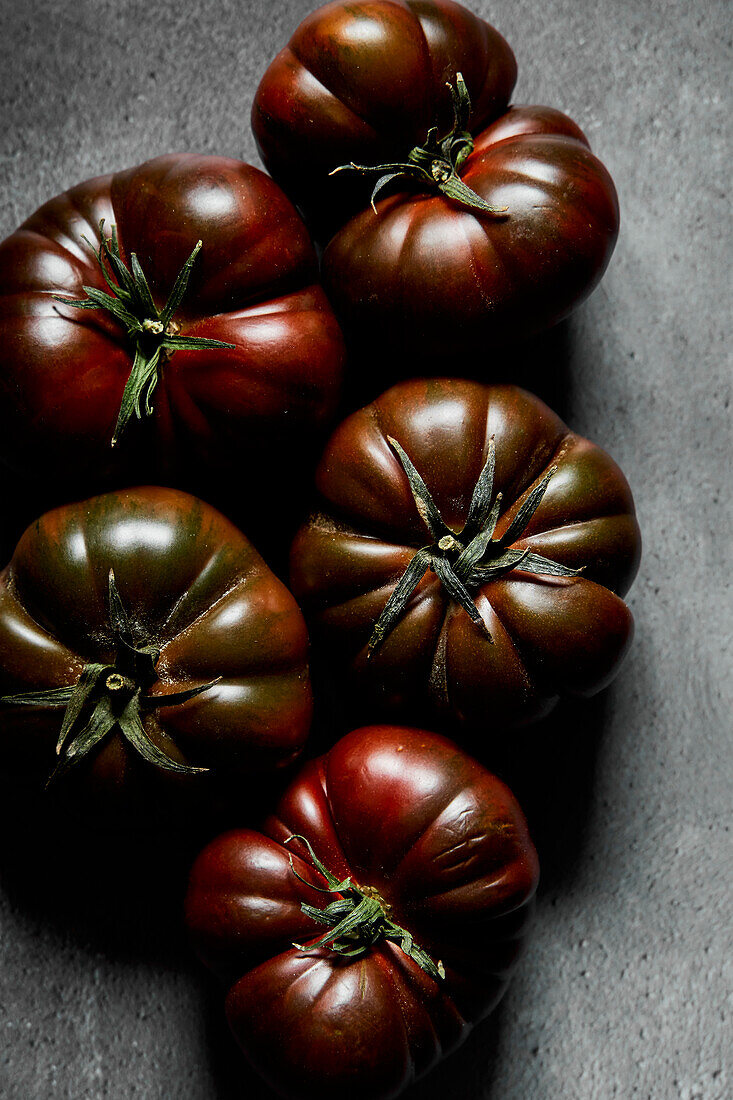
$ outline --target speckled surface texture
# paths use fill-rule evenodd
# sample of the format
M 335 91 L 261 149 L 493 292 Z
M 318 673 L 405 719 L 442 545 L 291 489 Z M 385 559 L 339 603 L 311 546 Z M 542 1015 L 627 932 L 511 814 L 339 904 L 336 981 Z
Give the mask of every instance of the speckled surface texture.
M 599 701 L 566 714 L 542 732 L 543 778 L 525 791 L 544 864 L 534 938 L 502 1008 L 463 1049 L 410 1094 L 411 1100 L 606 1100 L 726 1100 L 733 1092 L 733 1074 L 726 1060 L 731 988 L 730 876 L 731 730 L 731 363 L 723 325 L 731 252 L 728 187 L 731 107 L 723 86 L 730 69 L 730 14 L 722 0 L 579 3 L 568 0 L 474 0 L 472 6 L 506 34 L 520 61 L 516 100 L 560 106 L 579 122 L 616 179 L 622 207 L 621 240 L 602 286 L 560 335 L 558 357 L 566 360 L 553 387 L 557 406 L 572 426 L 608 448 L 630 477 L 646 544 L 641 572 L 629 598 L 638 624 L 634 649 L 615 686 Z M 0 1093 L 4 1100 L 128 1100 L 217 1100 L 268 1095 L 242 1066 L 224 1028 L 221 997 L 189 957 L 177 918 L 177 892 L 185 857 L 169 868 L 165 842 L 139 858 L 124 842 L 88 851 L 77 827 L 37 819 L 33 808 L 9 800 L 0 813 Z M 79 180 L 174 149 L 219 152 L 258 162 L 249 127 L 249 105 L 262 70 L 309 7 L 308 0 L 169 2 L 2 0 L 0 233 L 3 237 L 44 200 Z

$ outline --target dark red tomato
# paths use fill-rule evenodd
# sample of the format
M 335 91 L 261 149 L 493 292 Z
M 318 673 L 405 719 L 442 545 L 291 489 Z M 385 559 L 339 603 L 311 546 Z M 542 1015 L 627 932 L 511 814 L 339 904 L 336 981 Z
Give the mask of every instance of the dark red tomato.
M 479 135 L 461 170 L 461 181 L 490 205 L 508 211 L 502 217 L 465 209 L 445 195 L 403 192 L 378 201 L 376 214 L 369 206 L 337 232 L 323 255 L 324 285 L 347 332 L 362 349 L 382 348 L 395 357 L 424 357 L 430 362 L 471 352 L 484 353 L 498 343 L 517 342 L 562 320 L 593 290 L 608 265 L 618 232 L 618 206 L 612 179 L 591 152 L 582 131 L 566 116 L 548 108 L 513 107 Z
M 253 103 L 252 124 L 259 151 L 268 170 L 316 225 L 339 225 L 352 213 L 367 205 L 370 188 L 362 182 L 350 185 L 344 177 L 330 181 L 329 172 L 348 161 L 376 164 L 405 157 L 413 146 L 423 141 L 431 125 L 449 126 L 451 117 L 451 97 L 445 84 L 461 72 L 467 82 L 472 99 L 470 126 L 473 133 L 505 111 L 517 76 L 515 57 L 502 36 L 483 20 L 452 0 L 360 0 L 327 4 L 307 17 L 267 70 Z
M 291 584 L 322 646 L 328 667 L 344 685 L 350 713 L 361 721 L 379 716 L 422 715 L 420 721 L 474 729 L 484 750 L 495 731 L 544 716 L 561 696 L 594 694 L 615 676 L 632 637 L 633 617 L 621 598 L 637 573 L 641 538 L 628 485 L 618 466 L 600 448 L 575 434 L 540 400 L 519 388 L 448 380 L 403 382 L 348 418 L 333 434 L 316 473 L 321 505 L 298 533 L 291 552 Z
M 289 457 L 330 418 L 337 400 L 343 357 L 342 335 L 317 279 L 315 252 L 302 221 L 280 189 L 258 169 L 234 160 L 210 156 L 168 155 L 129 170 L 87 181 L 46 203 L 0 246 L 0 454 L 13 468 L 42 474 L 45 480 L 79 480 L 128 479 L 131 470 L 148 479 L 202 475 L 214 467 L 287 449 Z M 238 490 L 245 495 L 260 481 L 242 472 Z M 133 371 L 139 383 L 134 394 L 125 388 Z M 103 267 L 95 255 L 106 239 Z
M 45 779 L 53 772 L 56 787 L 70 784 L 101 799 L 137 806 L 164 797 L 186 796 L 228 774 L 259 775 L 296 758 L 309 732 L 312 704 L 307 662 L 307 633 L 296 603 L 246 539 L 230 522 L 208 505 L 184 493 L 162 488 L 139 488 L 112 493 L 48 512 L 26 531 L 0 580 L 0 757 L 3 767 Z
M 507 107 L 517 73 L 513 53 L 495 29 L 451 0 L 360 0 L 328 5 L 307 18 L 264 76 L 254 104 L 253 127 L 266 165 L 310 218 L 324 242 L 341 225 L 323 255 L 324 286 L 355 348 L 397 364 L 407 354 L 427 360 L 479 351 L 541 331 L 564 318 L 593 290 L 608 264 L 618 233 L 619 212 L 614 184 L 576 124 L 557 110 L 532 106 Z M 385 186 L 393 193 L 370 207 L 368 198 Z
M 221 836 L 206 848 L 193 867 L 186 908 L 188 926 L 201 959 L 232 983 L 227 1002 L 228 1021 L 248 1059 L 278 1092 L 291 1100 L 344 1097 L 389 1100 L 457 1046 L 502 997 L 524 936 L 538 877 L 537 857 L 520 807 L 505 785 L 447 740 L 420 730 L 377 725 L 350 733 L 323 758 L 304 767 L 261 832 L 242 829 Z

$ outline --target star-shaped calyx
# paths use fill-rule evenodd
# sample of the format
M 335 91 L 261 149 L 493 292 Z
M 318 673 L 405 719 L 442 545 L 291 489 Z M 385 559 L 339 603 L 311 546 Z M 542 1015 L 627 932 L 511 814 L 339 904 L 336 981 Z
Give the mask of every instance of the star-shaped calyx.
M 507 208 L 498 208 L 490 205 L 463 182 L 460 175 L 460 169 L 474 148 L 474 140 L 468 128 L 471 106 L 469 92 L 460 71 L 456 76 L 455 88 L 450 82 L 446 84 L 451 96 L 454 116 L 452 128 L 442 139 L 436 126 L 428 131 L 424 145 L 415 147 L 409 152 L 406 161 L 370 166 L 351 163 L 334 168 L 330 175 L 343 171 L 352 171 L 361 174 L 377 173 L 379 177 L 374 186 L 371 197 L 372 208 L 377 214 L 375 202 L 380 191 L 394 180 L 407 180 L 419 189 L 439 192 L 466 209 L 500 218 L 507 214 Z
M 186 291 L 191 270 L 202 245 L 199 240 L 178 275 L 163 309 L 159 310 L 154 301 L 145 275 L 135 253 L 130 254 L 130 269 L 126 266 L 120 255 L 116 226 L 112 226 L 110 238 L 105 237 L 103 220 L 99 222 L 100 246 L 98 252 L 86 237 L 81 238 L 94 254 L 110 293 L 88 286 L 83 287 L 87 297 L 79 300 L 54 295 L 55 300 L 74 308 L 106 311 L 122 325 L 134 347 L 134 360 L 123 394 L 111 445 L 115 447 L 132 416 L 140 419 L 153 413 L 152 396 L 159 380 L 162 364 L 176 352 L 183 350 L 232 349 L 235 345 L 216 340 L 180 335 L 180 327 L 174 318 Z
M 516 568 L 526 572 L 556 576 L 572 577 L 580 572 L 526 549 L 513 549 L 511 545 L 520 538 L 538 507 L 556 468 L 551 466 L 531 491 L 502 536 L 495 540 L 493 536 L 501 510 L 502 494 L 498 492 L 492 503 L 495 466 L 495 444 L 493 435 L 489 441 L 487 460 L 473 491 L 466 522 L 461 532 L 455 532 L 445 523 L 425 483 L 401 445 L 393 437 L 387 437 L 406 474 L 419 515 L 433 537 L 433 542 L 417 551 L 388 600 L 375 625 L 368 644 L 368 656 L 379 647 L 400 619 L 412 594 L 429 568 L 436 574 L 449 597 L 461 606 L 491 642 L 491 635 L 474 602 L 471 591 Z
M 9 706 L 64 707 L 65 711 L 56 748 L 59 761 L 47 783 L 57 779 L 82 759 L 115 728 L 144 760 L 164 770 L 178 774 L 198 774 L 210 769 L 180 764 L 171 758 L 151 741 L 144 727 L 144 711 L 181 704 L 214 686 L 218 679 L 197 687 L 174 693 L 148 695 L 149 690 L 158 679 L 156 667 L 161 651 L 156 647 L 136 644 L 132 624 L 120 598 L 113 573 L 110 569 L 108 585 L 108 611 L 111 630 L 115 641 L 116 655 L 114 663 L 87 663 L 75 685 L 0 697 L 0 704 Z
M 299 875 L 290 856 L 290 864 L 294 875 L 312 889 L 325 893 L 337 893 L 342 896 L 321 909 L 302 902 L 301 911 L 316 922 L 329 928 L 327 933 L 307 948 L 300 944 L 292 945 L 301 950 L 314 950 L 321 947 L 326 947 L 338 954 L 350 958 L 358 958 L 366 954 L 371 947 L 383 940 L 394 943 L 436 981 L 446 978 L 442 962 L 435 963 L 425 951 L 416 943 L 408 930 L 392 921 L 389 906 L 374 888 L 357 884 L 349 877 L 341 881 L 329 871 L 315 854 L 309 841 L 301 835 L 292 835 L 285 841 L 299 840 L 306 846 L 313 866 L 327 883 L 326 887 L 316 886 Z

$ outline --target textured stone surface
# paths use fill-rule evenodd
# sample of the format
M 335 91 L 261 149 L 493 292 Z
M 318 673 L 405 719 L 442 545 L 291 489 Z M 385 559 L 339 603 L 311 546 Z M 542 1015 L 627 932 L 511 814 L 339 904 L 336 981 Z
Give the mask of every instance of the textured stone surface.
M 596 1100 L 608 1097 L 692 1100 L 725 1100 L 733 1089 L 725 1039 L 730 1037 L 730 938 L 731 664 L 731 364 L 722 324 L 731 255 L 726 144 L 731 144 L 723 79 L 730 71 L 730 16 L 722 0 L 611 0 L 599 6 L 565 0 L 473 2 L 511 41 L 521 66 L 516 101 L 550 103 L 578 120 L 618 182 L 623 222 L 619 246 L 602 286 L 553 342 L 563 367 L 548 389 L 572 426 L 607 447 L 629 474 L 645 538 L 645 558 L 630 599 L 638 627 L 634 649 L 617 683 L 603 700 L 568 712 L 541 734 L 544 781 L 522 787 L 545 863 L 535 936 L 503 1007 L 466 1047 L 412 1093 L 414 1100 Z M 127 850 L 69 855 L 81 837 L 6 801 L 0 815 L 0 1094 L 5 1100 L 216 1099 L 266 1095 L 242 1067 L 224 1029 L 220 996 L 187 957 L 176 909 L 180 866 L 165 872 L 165 850 L 146 855 L 144 875 Z M 172 150 L 212 151 L 257 161 L 248 121 L 251 98 L 263 68 L 310 6 L 307 0 L 159 2 L 2 0 L 0 236 L 43 201 L 76 181 Z

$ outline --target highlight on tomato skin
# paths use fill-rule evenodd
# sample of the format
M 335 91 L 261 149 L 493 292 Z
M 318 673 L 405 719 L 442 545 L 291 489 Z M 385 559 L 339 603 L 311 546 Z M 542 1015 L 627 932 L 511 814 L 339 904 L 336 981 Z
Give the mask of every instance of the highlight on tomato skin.
M 540 719 L 563 697 L 593 695 L 616 677 L 631 642 L 634 620 L 623 598 L 638 570 L 641 542 L 630 487 L 616 463 L 600 448 L 573 432 L 538 398 L 514 386 L 490 386 L 454 379 L 417 379 L 394 386 L 374 402 L 350 416 L 332 434 L 317 470 L 314 510 L 296 535 L 291 551 L 291 586 L 305 613 L 327 684 L 351 721 L 420 721 L 450 732 L 483 758 L 502 731 Z
M 494 1008 L 505 991 L 528 931 L 538 879 L 538 861 L 521 808 L 507 787 L 450 741 L 426 730 L 374 725 L 349 733 L 324 756 L 304 766 L 261 829 L 239 828 L 219 836 L 204 849 L 192 867 L 185 909 L 191 941 L 200 958 L 229 986 L 226 1009 L 231 1028 L 248 1061 L 279 1094 L 292 1100 L 351 1095 L 357 1100 L 391 1100 L 463 1042 L 472 1028 Z
M 316 253 L 305 226 L 286 195 L 261 170 L 231 158 L 172 153 L 71 187 L 36 210 L 0 247 L 0 456 L 7 465 L 47 487 L 60 486 L 65 496 L 126 483 L 165 481 L 199 489 L 237 473 L 237 495 L 245 500 L 264 496 L 264 476 L 251 477 L 250 467 L 267 457 L 269 493 L 278 477 L 329 424 L 338 402 L 345 352 L 341 331 L 319 281 Z
M 207 807 L 232 777 L 251 789 L 296 759 L 304 747 L 312 717 L 307 630 L 295 600 L 240 531 L 209 504 L 174 489 L 143 487 L 113 492 L 49 511 L 27 529 L 0 578 L 0 765 L 42 794 L 44 784 L 63 802 L 80 806 L 96 819 L 120 819 L 130 825 L 161 815 L 166 821 L 179 820 L 195 808 Z

